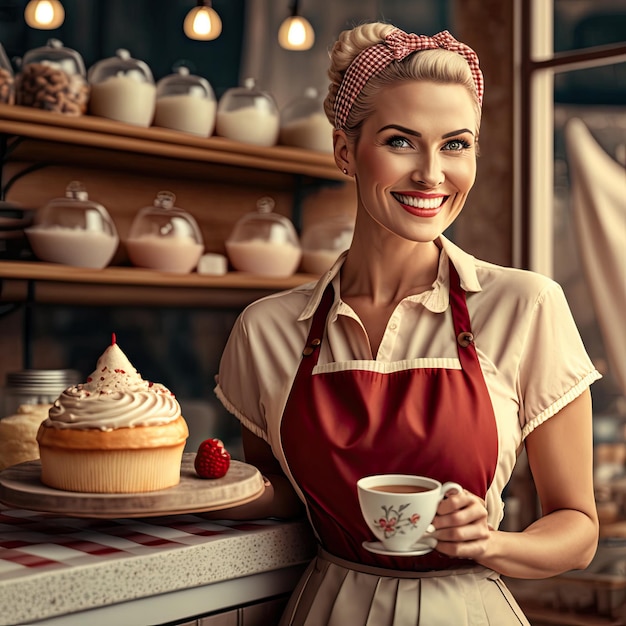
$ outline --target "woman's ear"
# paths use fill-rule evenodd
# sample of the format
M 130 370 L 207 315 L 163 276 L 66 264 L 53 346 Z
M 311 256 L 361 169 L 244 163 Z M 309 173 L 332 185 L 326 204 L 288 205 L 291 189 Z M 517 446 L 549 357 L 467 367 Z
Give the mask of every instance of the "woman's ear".
M 343 173 L 349 176 L 353 176 L 354 174 L 352 166 L 351 151 L 345 132 L 342 130 L 334 130 L 333 135 L 334 156 L 336 164 Z

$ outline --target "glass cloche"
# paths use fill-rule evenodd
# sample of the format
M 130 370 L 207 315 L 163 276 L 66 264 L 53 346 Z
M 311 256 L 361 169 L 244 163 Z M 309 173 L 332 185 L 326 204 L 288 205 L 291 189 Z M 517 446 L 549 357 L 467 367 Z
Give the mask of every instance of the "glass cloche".
M 277 143 L 280 124 L 280 117 L 278 108 L 272 96 L 268 93 L 257 89 L 254 78 L 247 78 L 244 82 L 244 86 L 228 89 L 221 98 L 218 104 L 216 124 L 216 134 L 237 141 L 264 146 L 272 146 Z
M 151 70 L 145 62 L 132 58 L 128 50 L 124 49 L 118 49 L 115 56 L 96 62 L 89 70 L 87 75 L 91 88 L 91 94 L 89 108 L 90 114 L 127 123 L 146 127 L 151 125 L 155 110 L 156 88 Z
M 315 88 L 310 87 L 305 90 L 303 97 L 298 98 L 287 104 L 281 112 L 281 123 L 279 137 L 279 144 L 298 147 L 325 152 L 333 152 L 333 128 L 328 120 L 324 111 L 323 100 Z
M 174 194 L 168 191 L 161 191 L 157 195 L 152 206 L 141 209 L 133 220 L 126 243 L 127 253 L 133 265 L 167 272 L 188 273 L 195 269 L 204 250 L 204 244 L 201 231 L 194 217 L 186 211 L 174 206 L 176 198 Z
M 273 212 L 274 200 L 268 196 L 258 199 L 256 211 L 244 215 L 236 224 L 225 245 L 230 262 L 236 270 L 269 277 L 286 277 L 292 275 L 298 267 L 302 253 L 297 233 L 292 223 L 288 218 Z
M 301 267 L 304 272 L 315 274 L 321 274 L 330 269 L 341 253 L 350 247 L 354 231 L 354 220 L 347 216 L 338 216 L 323 221 L 317 222 L 304 229 L 301 237 L 302 253 Z
M 87 191 L 80 181 L 73 181 L 67 186 L 65 197 L 53 199 L 37 212 L 33 225 L 25 230 L 35 256 L 42 261 L 57 263 L 80 267 L 100 269 L 108 265 L 117 250 L 119 239 L 115 225 L 107 210 L 102 204 L 89 200 Z
M 15 100 L 15 93 L 14 74 L 12 66 L 7 56 L 3 46 L 0 42 L 0 103 L 7 104 L 13 104 Z
M 59 39 L 50 39 L 45 46 L 28 51 L 21 60 L 19 73 L 16 78 L 16 104 L 77 116 L 86 113 L 90 94 L 83 59 L 77 51 L 65 47 Z
M 153 125 L 181 131 L 205 137 L 212 135 L 215 125 L 217 103 L 214 92 L 209 82 L 204 78 L 191 74 L 188 67 L 180 65 L 174 73 L 159 80 L 156 87 L 156 107 Z

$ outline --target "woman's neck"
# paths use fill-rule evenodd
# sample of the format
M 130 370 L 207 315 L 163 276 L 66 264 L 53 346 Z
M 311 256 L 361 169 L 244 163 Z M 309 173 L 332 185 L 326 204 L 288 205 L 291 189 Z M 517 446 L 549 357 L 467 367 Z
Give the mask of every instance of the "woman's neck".
M 438 270 L 440 250 L 436 242 L 415 242 L 406 240 L 381 229 L 373 236 L 368 236 L 372 229 L 360 233 L 357 226 L 351 246 L 341 270 L 341 298 L 357 298 L 370 301 L 372 305 L 388 306 L 399 302 L 406 297 L 428 290 L 436 280 Z

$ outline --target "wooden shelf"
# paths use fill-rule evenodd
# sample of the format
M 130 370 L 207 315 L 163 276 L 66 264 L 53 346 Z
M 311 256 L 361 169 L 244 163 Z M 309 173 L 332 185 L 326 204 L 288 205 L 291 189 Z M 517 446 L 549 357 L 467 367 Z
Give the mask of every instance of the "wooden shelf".
M 350 181 L 337 168 L 332 154 L 284 146 L 265 147 L 242 143 L 215 136 L 204 138 L 164 128 L 136 126 L 90 115 L 76 117 L 27 107 L 0 104 L 0 135 L 3 139 L 3 165 L 9 165 L 1 183 L 15 190 L 15 198 L 20 204 L 25 196 L 37 207 L 40 203 L 34 198 L 31 166 L 57 165 L 63 173 L 88 167 L 110 186 L 107 205 L 115 221 L 126 229 L 143 196 L 132 194 L 138 184 L 147 185 L 146 180 L 180 180 L 189 201 L 196 201 L 197 214 L 206 230 L 207 251 L 221 252 L 216 245 L 232 227 L 230 217 L 237 216 L 242 189 L 255 189 L 254 193 L 275 193 L 292 202 L 293 213 L 308 190 Z M 302 274 L 276 279 L 234 272 L 221 276 L 171 274 L 125 266 L 111 266 L 99 271 L 33 261 L 0 261 L 0 303 L 47 303 L 95 306 L 137 305 L 227 307 L 241 307 L 264 295 L 315 280 L 316 276 Z M 40 188 L 51 181 L 42 174 Z M 122 172 L 117 178 L 107 176 L 111 171 Z M 137 173 L 146 175 L 138 181 Z
M 339 171 L 331 154 L 327 153 L 285 146 L 265 147 L 242 143 L 215 136 L 204 138 L 181 132 L 157 127 L 141 127 L 89 115 L 76 117 L 22 106 L 0 104 L 0 133 L 10 136 L 29 139 L 12 150 L 10 160 L 68 162 L 77 158 L 84 161 L 85 149 L 97 150 L 100 166 L 119 166 L 117 154 L 139 155 L 143 158 L 135 161 L 139 167 L 146 157 L 155 157 L 168 160 L 184 167 L 205 163 L 260 171 L 268 173 L 282 173 L 332 181 L 346 181 L 346 177 Z M 63 145 L 78 147 L 84 150 L 68 154 Z
M 109 267 L 102 269 L 89 269 L 42 262 L 0 261 L 0 302 L 28 302 L 102 306 L 109 305 L 138 305 L 239 307 L 270 293 L 295 287 L 317 279 L 315 275 L 297 274 L 284 278 L 265 277 L 239 272 L 230 272 L 223 276 L 202 275 L 197 273 L 183 274 L 170 273 L 132 267 Z

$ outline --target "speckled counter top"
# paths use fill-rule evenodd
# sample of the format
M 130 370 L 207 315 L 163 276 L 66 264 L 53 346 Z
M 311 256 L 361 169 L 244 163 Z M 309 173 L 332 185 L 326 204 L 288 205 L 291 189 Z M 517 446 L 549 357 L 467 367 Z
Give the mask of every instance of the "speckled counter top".
M 99 520 L 56 516 L 51 514 L 0 507 L 0 624 L 5 625 L 30 624 L 43 620 L 47 624 L 57 623 L 53 618 L 64 615 L 62 624 L 70 624 L 72 615 L 89 615 L 90 626 L 100 623 L 123 623 L 113 620 L 111 612 L 98 621 L 99 608 L 124 606 L 124 623 L 163 623 L 205 612 L 236 606 L 239 602 L 286 592 L 294 585 L 304 565 L 314 554 L 314 542 L 305 522 L 279 522 L 267 519 L 251 522 L 208 521 L 200 513 L 136 519 Z M 141 607 L 143 617 L 133 622 L 128 611 L 142 599 L 151 601 Z M 145 612 L 147 606 L 157 614 L 148 618 Z M 159 603 L 158 598 L 168 598 L 167 602 Z

